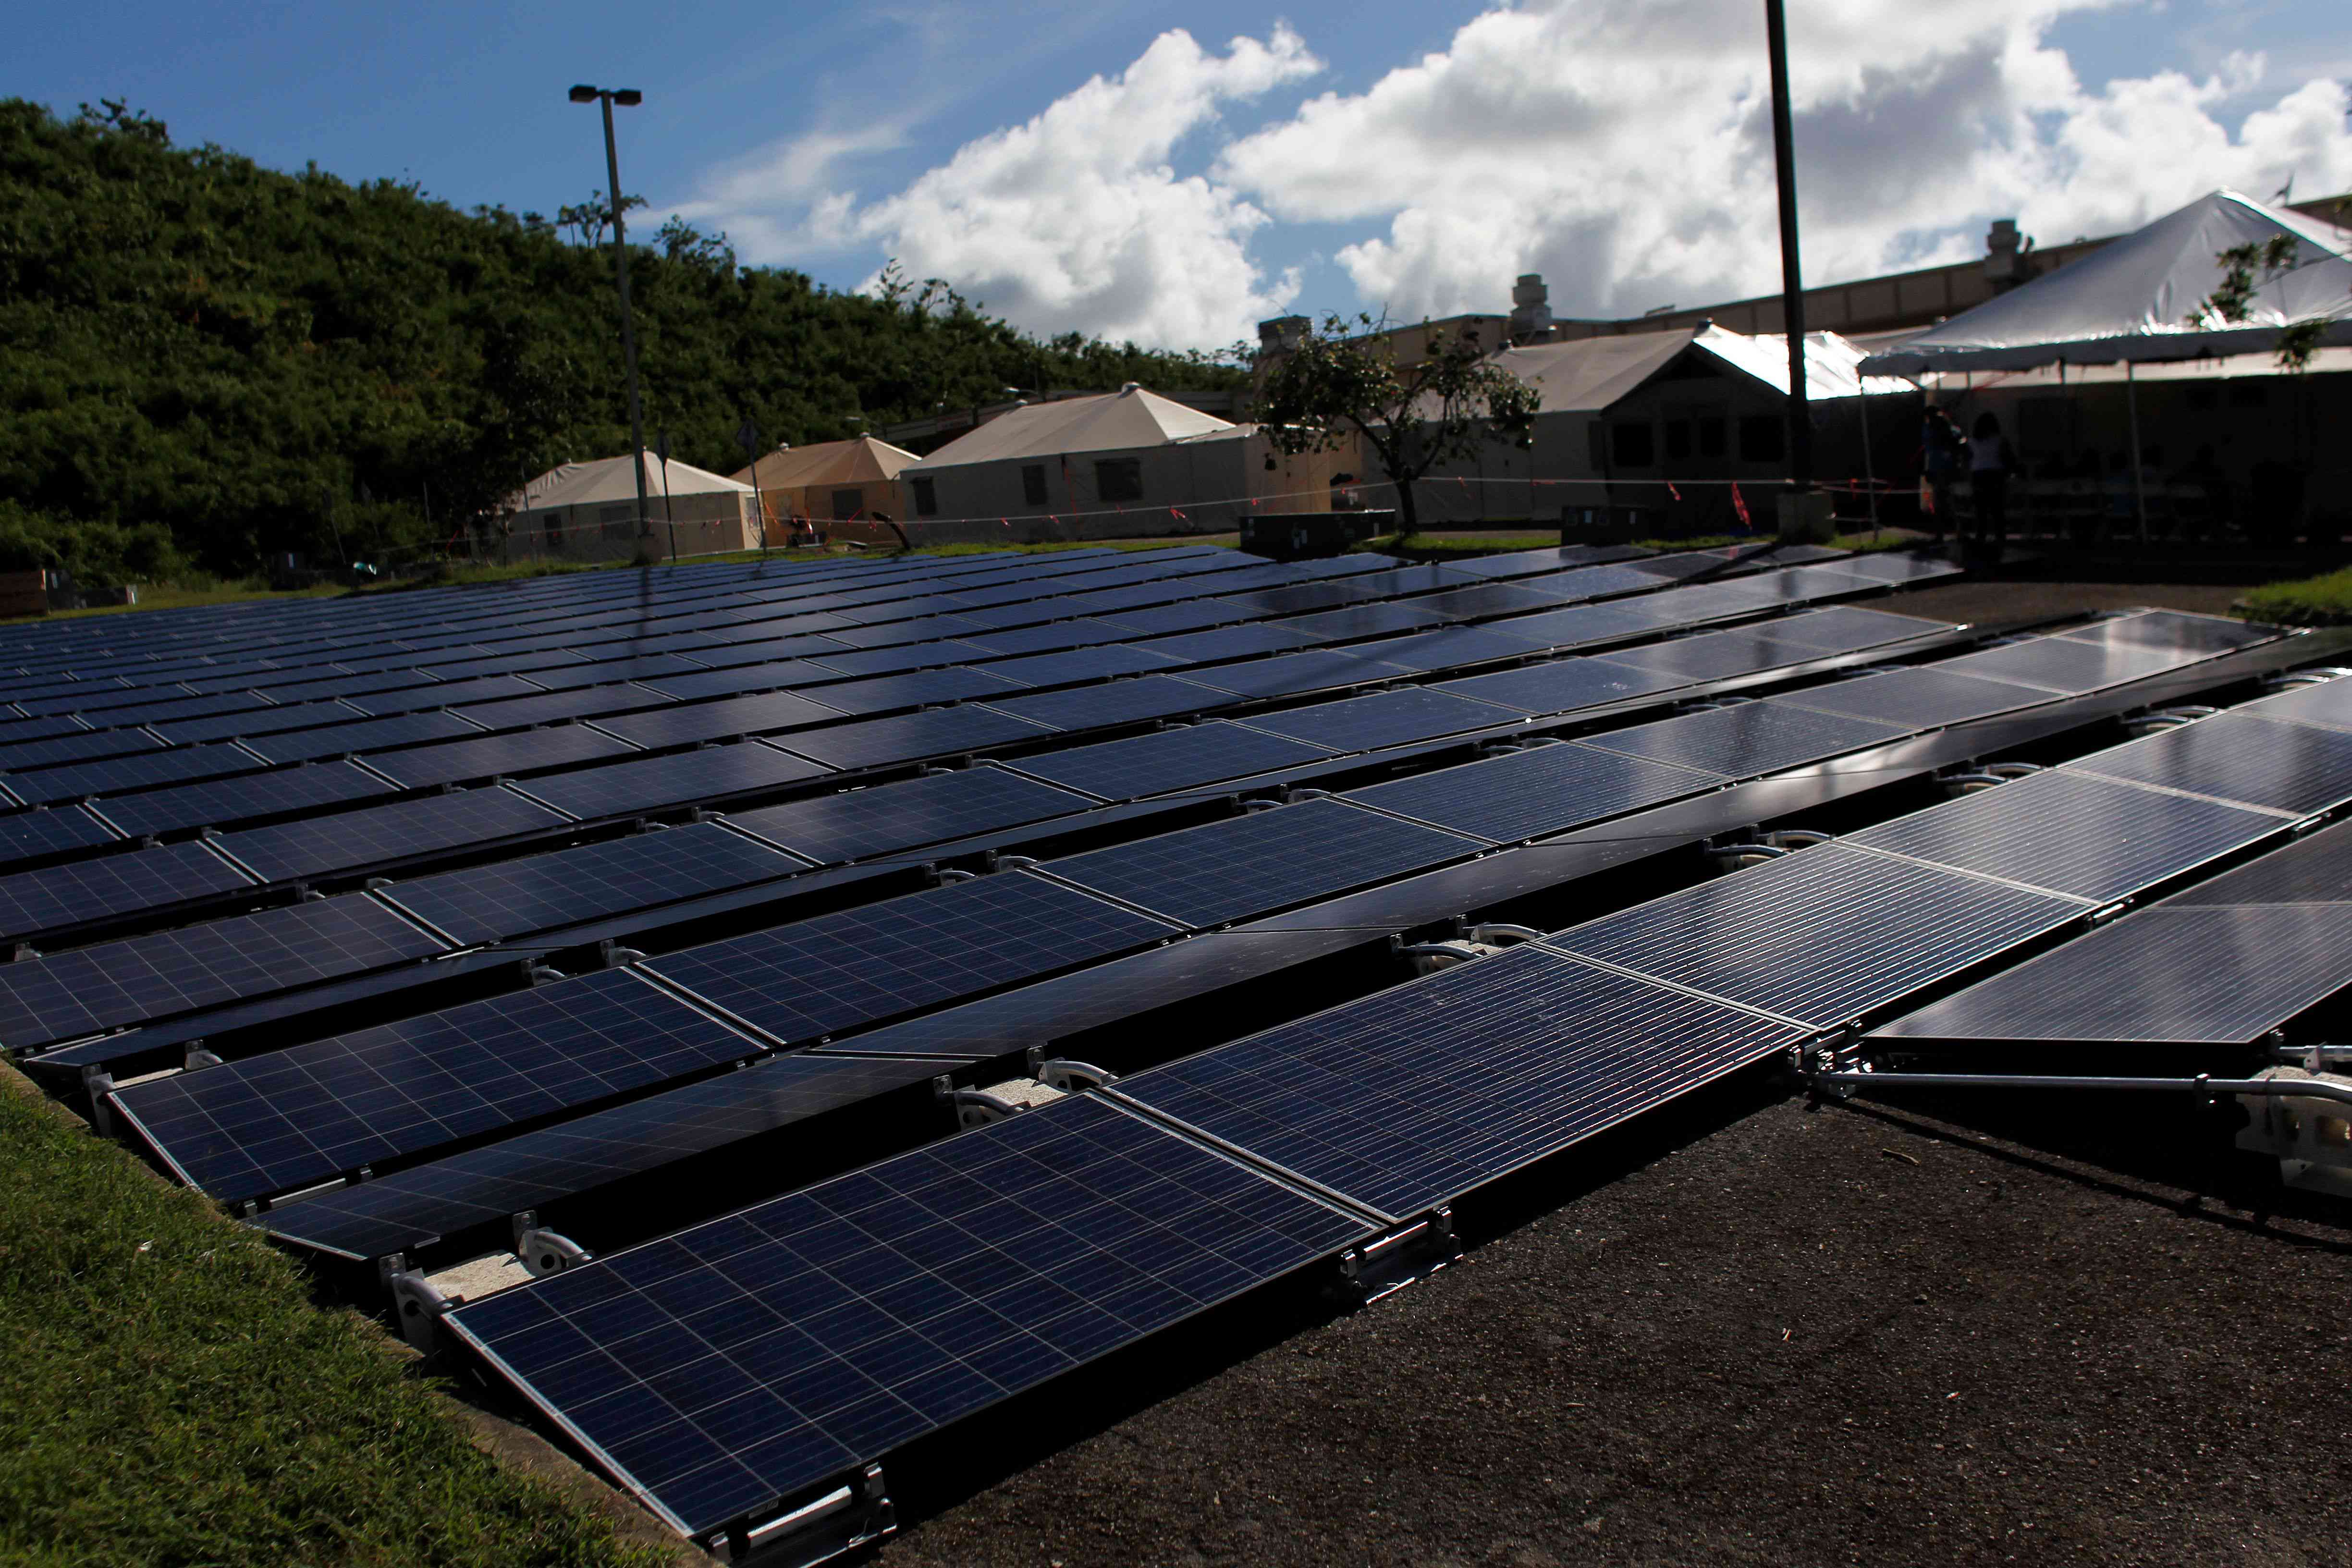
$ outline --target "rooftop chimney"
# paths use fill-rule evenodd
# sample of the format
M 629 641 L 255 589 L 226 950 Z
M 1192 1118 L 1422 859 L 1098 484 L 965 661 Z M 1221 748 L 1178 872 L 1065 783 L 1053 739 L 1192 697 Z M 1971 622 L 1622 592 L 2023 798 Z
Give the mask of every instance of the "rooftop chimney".
M 1548 289 L 1539 273 L 1519 276 L 1512 291 L 1513 310 L 1508 320 L 1508 330 L 1514 342 L 1538 341 L 1549 336 L 1554 319 L 1548 303 Z
M 1994 219 L 1986 239 L 1988 250 L 1984 264 L 1987 279 L 1997 292 L 2014 287 L 2032 279 L 2033 269 L 2026 258 L 2033 245 L 2031 237 L 2021 237 L 2014 217 Z
M 1296 350 L 1311 326 L 1309 318 L 1303 315 L 1291 315 L 1260 321 L 1257 330 L 1262 351 L 1270 353 L 1288 353 Z

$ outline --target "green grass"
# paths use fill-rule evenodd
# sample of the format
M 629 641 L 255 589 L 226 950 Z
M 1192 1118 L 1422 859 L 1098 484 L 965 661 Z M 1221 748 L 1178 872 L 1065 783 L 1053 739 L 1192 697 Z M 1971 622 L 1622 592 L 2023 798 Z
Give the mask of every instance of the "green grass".
M 373 1324 L 352 1313 L 311 1306 L 299 1270 L 256 1235 L 217 1215 L 199 1195 L 164 1187 L 124 1153 L 55 1113 L 14 1073 L 0 1068 L 0 1562 L 42 1568 L 94 1563 L 275 1568 L 289 1564 L 654 1566 L 667 1555 L 618 1541 L 608 1523 L 480 1453 L 427 1383 L 408 1372 Z
M 2231 608 L 2233 612 L 2264 623 L 2305 626 L 2334 626 L 2352 624 L 2352 568 L 2346 568 L 2311 578 L 2270 584 L 2249 590 Z

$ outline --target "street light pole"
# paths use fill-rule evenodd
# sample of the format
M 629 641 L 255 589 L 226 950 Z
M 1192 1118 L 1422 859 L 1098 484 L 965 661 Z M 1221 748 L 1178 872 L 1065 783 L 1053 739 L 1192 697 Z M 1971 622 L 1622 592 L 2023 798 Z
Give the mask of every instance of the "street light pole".
M 1806 330 L 1802 290 L 1790 103 L 1783 0 L 1765 0 L 1783 289 L 1784 321 L 1789 363 L 1788 446 L 1792 488 L 1801 493 L 1811 490 L 1813 484 L 1812 432 L 1809 410 L 1804 338 Z
M 648 499 L 643 463 L 645 452 L 637 365 L 631 310 L 629 268 L 625 242 L 625 224 L 613 113 L 614 103 L 632 107 L 643 101 L 638 89 L 608 89 L 576 84 L 568 93 L 572 102 L 600 102 L 608 169 L 608 189 L 632 444 L 631 458 L 635 475 L 640 557 L 649 555 L 645 542 L 651 537 Z

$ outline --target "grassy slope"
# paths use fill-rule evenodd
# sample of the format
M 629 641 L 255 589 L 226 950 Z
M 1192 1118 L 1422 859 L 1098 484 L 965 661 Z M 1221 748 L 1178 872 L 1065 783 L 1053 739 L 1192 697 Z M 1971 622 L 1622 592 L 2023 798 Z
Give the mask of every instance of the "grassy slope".
M 216 1215 L 198 1195 L 163 1187 L 123 1152 L 98 1141 L 47 1106 L 16 1075 L 0 1068 L 0 1561 L 14 1564 L 656 1564 L 666 1558 L 617 1542 L 607 1523 L 562 1501 L 546 1484 L 498 1468 L 362 1318 L 310 1305 L 299 1270 L 255 1235 Z
M 2273 624 L 2327 626 L 2352 624 L 2352 567 L 2312 578 L 2268 584 L 2247 591 L 2235 607 L 2252 619 Z

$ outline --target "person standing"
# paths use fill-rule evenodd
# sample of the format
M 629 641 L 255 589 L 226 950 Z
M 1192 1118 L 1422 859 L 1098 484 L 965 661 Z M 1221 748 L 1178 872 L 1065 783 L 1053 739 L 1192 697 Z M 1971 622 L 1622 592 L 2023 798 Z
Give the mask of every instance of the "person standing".
M 2007 494 L 2009 479 L 2015 467 L 2015 456 L 1995 416 L 1989 410 L 1979 415 L 1972 426 L 1968 452 L 1973 501 L 1974 531 L 1988 562 L 1998 563 L 2003 552 L 2007 531 Z
M 1933 521 L 1929 523 L 1937 544 L 1942 542 L 1953 515 L 1953 487 L 1961 467 L 1967 445 L 1965 437 L 1946 409 L 1931 403 L 1925 411 L 1922 447 L 1922 474 L 1927 495 L 1927 508 Z

